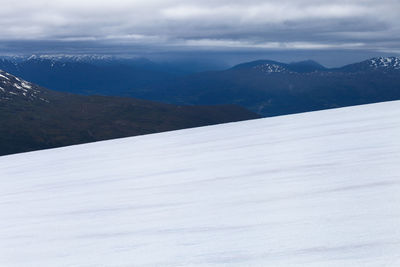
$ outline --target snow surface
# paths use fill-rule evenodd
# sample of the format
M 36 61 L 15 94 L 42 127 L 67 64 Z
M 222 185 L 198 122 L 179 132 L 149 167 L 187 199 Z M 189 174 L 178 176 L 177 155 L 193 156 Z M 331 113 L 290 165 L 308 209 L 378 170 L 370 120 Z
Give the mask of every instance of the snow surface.
M 400 101 L 241 122 L 109 141 L 37 152 L 0 157 L 0 266 L 260 266 L 321 266 L 325 267 L 366 266 L 400 266 Z

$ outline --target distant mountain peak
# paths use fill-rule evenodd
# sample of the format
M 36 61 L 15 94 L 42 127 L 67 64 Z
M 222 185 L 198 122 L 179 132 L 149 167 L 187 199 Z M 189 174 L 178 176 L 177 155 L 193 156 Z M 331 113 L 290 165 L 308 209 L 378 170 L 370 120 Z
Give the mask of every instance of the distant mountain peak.
M 347 65 L 343 67 L 338 69 L 339 71 L 350 72 L 368 72 L 372 71 L 389 72 L 396 71 L 396 72 L 400 70 L 400 57 L 376 57 L 358 63 Z
M 400 57 L 377 57 L 369 60 L 368 61 L 371 67 L 376 69 L 385 68 L 400 69 Z
M 301 61 L 299 62 L 295 62 L 288 64 L 274 61 L 270 60 L 258 60 L 256 61 L 240 64 L 232 68 L 237 70 L 248 69 L 253 69 L 265 73 L 308 73 L 310 72 L 326 70 L 326 68 L 320 64 L 312 60 Z
M 49 101 L 41 96 L 41 92 L 38 87 L 31 83 L 21 79 L 1 70 L 0 71 L 0 101 L 8 101 L 17 98 L 27 100 L 38 100 L 47 102 Z
M 237 65 L 232 68 L 234 70 L 255 70 L 260 72 L 269 74 L 272 73 L 279 73 L 288 72 L 287 65 L 287 64 L 274 61 L 270 60 L 256 60 L 258 61 L 254 61 L 241 64 Z
M 26 57 L 26 60 L 32 60 L 45 59 L 49 60 L 66 61 L 81 61 L 86 62 L 84 61 L 99 60 L 109 60 L 114 58 L 113 56 L 105 55 L 96 55 L 84 54 L 80 55 L 60 54 L 45 54 L 37 55 L 33 54 L 33 55 Z

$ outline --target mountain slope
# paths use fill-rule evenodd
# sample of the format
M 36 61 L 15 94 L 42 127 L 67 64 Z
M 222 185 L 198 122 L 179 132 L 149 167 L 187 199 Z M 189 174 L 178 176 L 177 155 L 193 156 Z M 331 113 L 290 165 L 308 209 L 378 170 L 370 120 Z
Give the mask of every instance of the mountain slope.
M 369 72 L 374 71 L 387 72 L 400 71 L 400 58 L 398 57 L 377 57 L 379 58 L 374 58 L 361 62 L 353 64 L 348 65 L 338 69 L 338 71 L 347 72 Z
M 25 81 L 10 74 L 0 71 L 0 155 L 29 151 L 116 138 L 186 128 L 257 118 L 259 116 L 240 107 L 231 105 L 223 106 L 177 106 L 129 98 L 97 96 L 85 96 L 62 93 L 49 90 Z
M 245 266 L 372 267 L 381 266 L 394 267 L 400 264 L 400 236 L 399 227 L 400 205 L 400 101 L 264 119 L 129 138 L 31 153 L 0 157 L 0 212 L 4 217 L 0 222 L 0 266 Z

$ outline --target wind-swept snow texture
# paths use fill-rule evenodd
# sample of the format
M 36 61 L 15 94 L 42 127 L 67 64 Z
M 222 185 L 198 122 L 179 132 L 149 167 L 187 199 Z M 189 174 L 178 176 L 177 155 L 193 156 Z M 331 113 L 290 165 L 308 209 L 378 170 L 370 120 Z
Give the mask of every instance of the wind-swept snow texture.
M 400 266 L 400 101 L 242 122 L 129 138 L 11 156 L 0 157 L 0 266 L 185 266 L 305 266 L 309 267 Z

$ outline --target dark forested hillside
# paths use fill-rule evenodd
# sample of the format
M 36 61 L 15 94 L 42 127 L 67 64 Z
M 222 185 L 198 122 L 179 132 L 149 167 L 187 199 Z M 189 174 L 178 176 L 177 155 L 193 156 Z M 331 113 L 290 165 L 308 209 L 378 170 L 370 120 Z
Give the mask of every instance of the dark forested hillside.
M 99 96 L 84 96 L 52 91 L 35 85 L 4 72 L 0 72 L 0 155 L 96 141 L 172 130 L 257 118 L 260 116 L 238 106 L 229 105 L 221 106 L 182 106 L 158 103 L 130 98 Z

